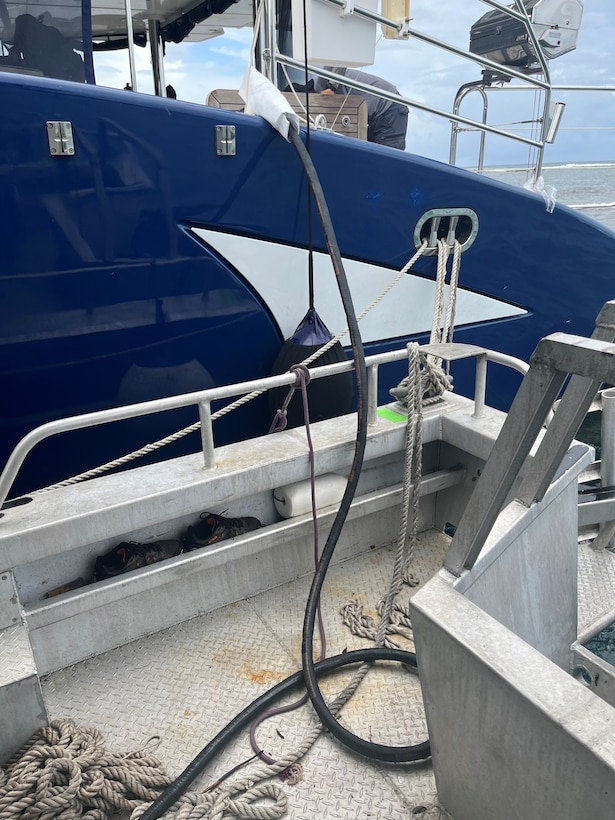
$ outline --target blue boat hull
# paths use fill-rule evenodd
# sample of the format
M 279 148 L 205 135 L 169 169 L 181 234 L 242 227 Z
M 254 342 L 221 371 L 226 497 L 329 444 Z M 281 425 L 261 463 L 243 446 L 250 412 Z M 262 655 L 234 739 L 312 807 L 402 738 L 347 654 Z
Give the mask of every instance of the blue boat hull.
M 267 375 L 288 331 L 247 270 L 220 252 L 210 232 L 255 240 L 259 248 L 327 250 L 315 213 L 310 238 L 306 181 L 295 150 L 260 119 L 204 106 L 57 81 L 6 74 L 0 75 L 2 168 L 0 202 L 2 264 L 0 272 L 0 463 L 24 433 L 50 419 L 154 397 Z M 414 228 L 421 216 L 431 208 L 472 208 L 480 227 L 474 244 L 463 255 L 460 284 L 470 300 L 479 295 L 511 312 L 478 321 L 463 316 L 454 339 L 486 346 L 527 359 L 541 337 L 556 330 L 588 335 L 602 303 L 615 295 L 609 266 L 615 253 L 615 234 L 561 205 L 549 215 L 540 196 L 412 155 L 328 134 L 314 133 L 309 145 L 325 191 L 343 257 L 393 274 L 414 254 Z M 196 419 L 176 414 L 138 431 L 127 423 L 112 435 L 82 433 L 46 444 L 22 472 L 16 490 L 23 492 L 111 458 Z M 216 431 L 218 443 L 266 431 L 269 421 L 265 402 L 222 421 Z M 407 306 L 425 315 L 424 326 L 388 327 L 384 308 L 381 334 L 367 339 L 368 354 L 392 348 L 404 337 L 427 339 L 433 306 Z M 47 140 L 47 121 L 71 121 L 75 145 L 75 156 L 51 156 Z M 517 377 L 497 367 L 490 378 L 490 402 L 506 409 L 518 385 Z M 215 125 L 235 124 L 238 150 L 233 158 L 216 155 Z M 294 306 L 298 323 L 307 309 L 294 284 L 277 269 L 270 276 L 287 289 L 279 301 Z M 435 280 L 436 258 L 422 257 L 412 269 L 413 280 Z M 454 370 L 456 390 L 469 390 L 474 367 L 462 364 Z M 402 367 L 391 368 L 382 395 L 403 376 Z

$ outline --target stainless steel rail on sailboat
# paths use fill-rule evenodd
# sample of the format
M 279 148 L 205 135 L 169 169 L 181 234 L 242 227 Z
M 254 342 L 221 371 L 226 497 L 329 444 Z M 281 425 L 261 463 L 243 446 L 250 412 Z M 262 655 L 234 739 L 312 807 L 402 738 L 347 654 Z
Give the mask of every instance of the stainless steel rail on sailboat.
M 549 125 L 548 113 L 550 104 L 551 85 L 548 64 L 531 24 L 526 10 L 522 3 L 518 0 L 521 11 L 516 11 L 493 0 L 481 0 L 487 4 L 524 23 L 545 79 L 531 76 L 508 66 L 504 66 L 485 57 L 460 48 L 406 26 L 403 21 L 393 21 L 368 9 L 353 4 L 352 13 L 367 20 L 380 23 L 399 32 L 402 39 L 414 38 L 436 48 L 472 61 L 484 68 L 489 68 L 499 75 L 511 79 L 523 80 L 527 85 L 543 92 L 545 96 L 540 140 L 518 134 L 459 115 L 457 110 L 445 111 L 420 101 L 372 87 L 346 77 L 343 83 L 349 87 L 445 118 L 457 125 L 463 125 L 487 133 L 499 135 L 536 148 L 539 153 L 536 176 L 540 173 L 546 133 Z M 302 62 L 284 54 L 276 46 L 270 35 L 265 38 L 260 55 L 262 67 L 274 83 L 278 64 L 298 69 L 305 70 L 307 66 Z M 340 80 L 338 76 L 319 66 L 307 65 L 308 72 L 321 77 Z M 347 8 L 347 0 L 323 0 L 341 9 Z M 268 7 L 273 8 L 275 4 L 274 0 L 269 0 Z
M 61 433 L 190 406 L 197 406 L 201 424 L 201 438 L 205 469 L 213 469 L 215 465 L 215 451 L 211 405 L 213 401 L 246 395 L 254 391 L 265 392 L 270 389 L 296 385 L 296 376 L 293 372 L 209 389 L 75 416 L 50 422 L 34 429 L 19 442 L 9 458 L 0 477 L 0 509 L 7 498 L 13 483 L 25 459 L 32 449 L 46 439 Z M 527 373 L 528 365 L 520 359 L 476 346 L 459 344 L 422 345 L 421 351 L 449 361 L 456 359 L 472 357 L 476 358 L 474 413 L 477 418 L 481 416 L 485 406 L 486 372 L 488 361 L 508 366 L 523 374 Z M 378 385 L 378 369 L 381 365 L 405 359 L 408 351 L 404 348 L 397 350 L 366 357 L 368 377 L 368 424 L 376 423 Z M 317 379 L 354 370 L 354 362 L 350 361 L 310 368 L 311 379 Z
M 477 63 L 483 69 L 488 69 L 503 80 L 522 80 L 523 86 L 494 87 L 490 90 L 535 90 L 543 93 L 542 112 L 536 119 L 540 134 L 537 139 L 488 124 L 486 120 L 487 100 L 483 90 L 484 109 L 482 122 L 459 115 L 459 105 L 467 90 L 459 92 L 450 111 L 440 109 L 421 101 L 368 86 L 346 77 L 343 83 L 351 88 L 402 104 L 450 120 L 452 127 L 449 161 L 455 165 L 457 134 L 462 130 L 475 130 L 481 133 L 481 151 L 478 168 L 482 168 L 483 162 L 485 133 L 495 134 L 535 148 L 537 153 L 533 172 L 534 180 L 541 175 L 545 144 L 552 142 L 552 125 L 557 126 L 563 105 L 559 105 L 554 117 L 551 100 L 552 92 L 580 90 L 595 91 L 614 91 L 612 86 L 554 86 L 551 81 L 548 61 L 532 25 L 526 8 L 521 0 L 516 0 L 518 10 L 513 7 L 503 5 L 495 0 L 481 0 L 487 5 L 524 24 L 543 77 L 529 74 L 509 66 L 504 65 L 421 32 L 408 26 L 409 20 L 392 20 L 354 3 L 349 11 L 349 0 L 322 0 L 331 5 L 364 19 L 384 25 L 397 32 L 400 39 L 415 39 L 435 48 Z M 281 52 L 277 46 L 274 34 L 275 28 L 275 0 L 267 0 L 270 20 L 259 54 L 264 73 L 275 83 L 278 65 L 303 70 L 320 77 L 339 80 L 338 76 L 333 74 L 320 66 L 308 65 Z

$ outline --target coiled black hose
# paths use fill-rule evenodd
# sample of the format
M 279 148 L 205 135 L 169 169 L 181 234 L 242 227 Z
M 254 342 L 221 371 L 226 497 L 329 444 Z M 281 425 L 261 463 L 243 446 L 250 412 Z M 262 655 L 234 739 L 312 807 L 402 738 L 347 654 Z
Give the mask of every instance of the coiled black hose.
M 298 671 L 264 693 L 237 715 L 211 740 L 167 789 L 154 802 L 141 816 L 140 820 L 155 820 L 163 815 L 187 790 L 191 783 L 198 777 L 217 754 L 241 731 L 248 727 L 257 716 L 278 700 L 303 684 L 303 672 Z M 416 658 L 414 653 L 400 650 L 394 650 L 384 647 L 371 647 L 363 649 L 351 651 L 317 662 L 314 666 L 317 675 L 327 675 L 347 665 L 381 660 L 401 662 L 412 669 L 416 669 Z
M 298 133 L 291 128 L 289 136 L 300 157 L 312 191 L 333 265 L 348 324 L 357 382 L 357 433 L 353 460 L 350 470 L 346 489 L 326 542 L 312 582 L 305 613 L 302 643 L 302 663 L 306 686 L 312 704 L 320 719 L 332 735 L 353 751 L 368 757 L 389 762 L 407 762 L 420 760 L 430 756 L 429 742 L 402 747 L 388 746 L 367 741 L 344 728 L 331 712 L 323 697 L 318 684 L 313 655 L 313 640 L 315 620 L 321 589 L 359 480 L 367 436 L 367 378 L 364 352 L 348 284 L 335 234 L 323 191 L 311 158 Z
M 357 382 L 357 432 L 353 461 L 349 472 L 348 483 L 317 567 L 307 602 L 303 628 L 302 651 L 302 669 L 263 694 L 237 715 L 208 743 L 179 776 L 143 814 L 140 820 L 157 820 L 180 798 L 211 761 L 230 741 L 237 733 L 250 725 L 262 711 L 269 708 L 276 700 L 304 682 L 313 706 L 324 726 L 348 748 L 370 758 L 393 762 L 408 762 L 426 759 L 431 755 L 429 741 L 403 747 L 393 747 L 366 741 L 342 727 L 329 709 L 320 691 L 317 678 L 319 674 L 326 674 L 350 664 L 383 660 L 397 661 L 416 671 L 416 656 L 411 652 L 383 647 L 374 647 L 345 653 L 314 663 L 312 651 L 315 621 L 320 594 L 326 573 L 357 487 L 364 455 L 367 435 L 367 375 L 364 353 L 341 256 L 323 191 L 311 158 L 298 133 L 291 127 L 288 135 L 301 160 L 314 196 L 347 318 Z

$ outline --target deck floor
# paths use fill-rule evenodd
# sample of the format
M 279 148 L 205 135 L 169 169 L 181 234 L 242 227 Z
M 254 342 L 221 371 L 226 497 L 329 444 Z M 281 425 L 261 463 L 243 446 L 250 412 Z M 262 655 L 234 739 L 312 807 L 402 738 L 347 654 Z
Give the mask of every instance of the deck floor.
M 239 711 L 261 693 L 299 668 L 303 612 L 311 578 L 302 578 L 47 676 L 42 685 L 50 719 L 70 717 L 80 725 L 99 728 L 110 751 L 125 753 L 143 748 L 153 736 L 159 738 L 155 751 L 170 775 L 177 776 L 202 748 Z M 357 756 L 323 733 L 303 760 L 303 779 L 295 785 L 284 785 L 288 800 L 288 817 L 297 820 L 326 817 L 332 820 L 353 820 L 358 817 L 398 820 L 416 815 L 428 819 L 449 817 L 438 807 L 435 783 L 430 762 L 415 764 L 383 764 Z M 396 746 L 420 742 L 427 736 L 418 679 L 397 665 L 375 665 L 343 711 L 343 724 L 367 739 Z M 358 599 L 367 614 L 375 615 L 376 604 L 388 587 L 394 552 L 391 547 L 380 547 L 329 569 L 322 600 L 329 656 L 371 643 L 353 636 L 343 624 L 339 610 L 348 599 Z M 579 628 L 583 628 L 615 606 L 615 556 L 609 552 L 595 553 L 590 546 L 581 545 L 579 555 Z M 315 722 L 310 705 L 271 719 L 258 728 L 262 748 L 275 758 L 297 747 Z M 422 533 L 412 566 L 422 584 L 441 566 L 448 539 L 437 532 Z M 233 741 L 191 787 L 199 792 L 253 753 L 246 734 Z M 323 691 L 330 695 L 342 688 L 350 673 L 343 672 L 323 682 Z M 406 602 L 411 591 L 405 586 L 399 598 Z M 400 637 L 399 644 L 412 650 L 411 643 Z M 249 773 L 252 762 L 240 774 Z
M 42 685 L 50 719 L 72 718 L 78 725 L 99 728 L 109 750 L 123 753 L 141 749 L 153 735 L 161 738 L 155 753 L 172 776 L 177 776 L 199 751 L 240 710 L 273 684 L 300 668 L 301 628 L 311 578 L 302 578 L 47 676 Z M 434 806 L 436 791 L 431 764 L 376 764 L 350 752 L 329 736 L 323 733 L 303 760 L 303 779 L 295 785 L 286 787 L 289 818 L 387 818 L 393 820 L 410 817 L 414 808 L 424 819 L 447 816 Z M 400 746 L 424 741 L 427 734 L 418 678 L 395 664 L 373 666 L 342 714 L 345 725 L 369 740 Z M 321 599 L 329 657 L 347 649 L 369 646 L 371 641 L 353 636 L 338 614 L 344 602 L 354 598 L 362 603 L 366 613 L 376 617 L 376 603 L 387 591 L 395 552 L 390 547 L 382 547 L 330 568 Z M 309 704 L 296 711 L 270 719 L 257 730 L 262 748 L 275 758 L 297 747 L 316 720 Z M 234 740 L 192 787 L 200 791 L 253 753 L 247 735 Z M 423 583 L 441 566 L 447 539 L 437 533 L 423 534 L 412 566 Z M 328 695 L 339 691 L 351 675 L 346 670 L 322 682 L 323 691 Z M 405 586 L 398 599 L 407 601 L 410 591 Z M 399 644 L 413 650 L 411 643 L 400 637 Z

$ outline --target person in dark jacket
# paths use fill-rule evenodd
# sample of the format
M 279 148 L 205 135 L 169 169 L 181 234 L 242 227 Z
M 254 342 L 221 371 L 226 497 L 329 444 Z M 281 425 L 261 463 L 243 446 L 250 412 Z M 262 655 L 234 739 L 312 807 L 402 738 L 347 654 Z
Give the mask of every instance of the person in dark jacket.
M 367 140 L 402 150 L 405 150 L 408 110 L 407 106 L 379 97 L 373 94 L 344 85 L 342 81 L 334 81 L 319 77 L 315 80 L 315 91 L 325 94 L 351 94 L 361 96 L 366 100 L 368 115 L 368 127 Z M 349 68 L 325 66 L 327 70 L 372 87 L 376 90 L 381 89 L 392 93 L 399 94 L 398 90 L 392 83 L 369 73 Z
M 56 27 L 46 25 L 30 14 L 20 14 L 15 21 L 13 44 L 8 55 L 0 58 L 0 64 L 33 71 L 52 78 L 81 82 L 85 81 L 84 65 L 82 57 L 73 49 L 71 41 L 67 40 Z

